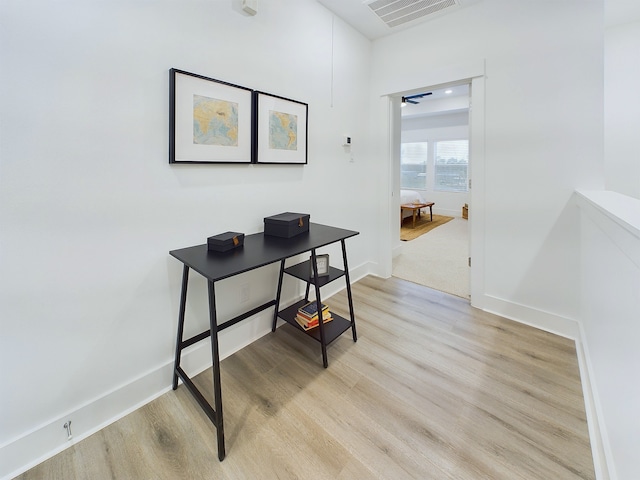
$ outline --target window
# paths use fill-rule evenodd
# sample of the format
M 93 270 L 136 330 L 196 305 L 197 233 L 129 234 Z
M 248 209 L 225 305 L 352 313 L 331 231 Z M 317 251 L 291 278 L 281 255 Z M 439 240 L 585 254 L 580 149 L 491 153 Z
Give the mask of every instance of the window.
M 451 141 L 440 141 L 435 143 L 435 190 L 446 191 L 466 192 L 468 188 L 468 140 L 455 140 Z
M 428 152 L 428 142 L 419 142 L 415 143 L 401 143 L 401 178 L 400 180 L 401 188 L 408 189 L 426 189 L 426 180 Z

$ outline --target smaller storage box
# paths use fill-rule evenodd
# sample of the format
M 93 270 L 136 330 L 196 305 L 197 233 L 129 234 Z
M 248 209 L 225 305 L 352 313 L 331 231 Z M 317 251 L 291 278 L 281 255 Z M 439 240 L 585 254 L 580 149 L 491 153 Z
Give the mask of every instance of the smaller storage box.
M 303 233 L 308 232 L 310 215 L 301 213 L 287 212 L 264 218 L 264 234 L 267 235 L 285 238 L 290 238 Z
M 236 232 L 226 232 L 213 236 L 207 238 L 208 251 L 224 252 L 243 246 L 244 234 Z

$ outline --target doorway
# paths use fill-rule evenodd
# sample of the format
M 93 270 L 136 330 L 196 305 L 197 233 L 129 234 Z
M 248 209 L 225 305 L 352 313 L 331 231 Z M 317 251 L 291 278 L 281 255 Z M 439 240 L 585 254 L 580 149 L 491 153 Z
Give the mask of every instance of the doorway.
M 412 90 L 401 90 L 381 96 L 380 110 L 381 128 L 379 132 L 388 149 L 386 166 L 387 203 L 382 203 L 381 208 L 386 217 L 386 233 L 380 236 L 381 259 L 379 274 L 386 278 L 392 276 L 393 258 L 402 247 L 398 232 L 400 219 L 400 156 L 401 134 L 401 98 L 406 95 L 449 85 L 470 84 L 469 123 L 469 155 L 472 160 L 469 164 L 469 178 L 474 178 L 469 190 L 468 232 L 469 236 L 469 300 L 472 306 L 480 308 L 485 307 L 484 280 L 484 256 L 485 206 L 484 202 L 485 134 L 485 87 L 484 64 L 474 63 L 468 65 L 437 70 L 425 76 L 426 80 L 422 85 L 432 85 L 432 87 L 418 87 Z M 469 75 L 460 75 L 463 71 Z
M 420 214 L 417 225 L 414 218 L 403 219 L 400 223 L 400 237 L 403 242 L 394 255 L 391 275 L 467 299 L 469 298 L 469 238 L 467 220 L 463 207 L 469 205 L 469 141 L 470 133 L 469 122 L 470 82 L 444 85 L 414 93 L 406 93 L 401 97 L 400 148 L 400 204 L 421 204 L 430 206 L 417 210 Z

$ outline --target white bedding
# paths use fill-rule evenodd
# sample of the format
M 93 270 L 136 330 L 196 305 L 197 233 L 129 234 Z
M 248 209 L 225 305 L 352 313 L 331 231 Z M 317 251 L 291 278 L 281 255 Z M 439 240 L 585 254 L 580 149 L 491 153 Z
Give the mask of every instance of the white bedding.
M 400 204 L 417 203 L 426 203 L 424 199 L 419 192 L 412 190 L 401 190 L 401 197 Z

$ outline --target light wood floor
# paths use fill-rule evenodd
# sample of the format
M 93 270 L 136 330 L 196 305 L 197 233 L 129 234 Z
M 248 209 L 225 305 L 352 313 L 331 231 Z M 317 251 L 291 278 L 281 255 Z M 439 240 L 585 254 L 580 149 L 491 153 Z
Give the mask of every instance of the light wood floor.
M 500 479 L 519 480 L 595 479 L 574 342 L 530 327 L 473 309 L 465 300 L 395 278 L 384 280 L 368 276 L 353 286 L 359 339 L 354 344 L 348 331 L 329 347 L 329 369 L 323 369 L 319 345 L 286 325 L 224 360 L 221 365 L 227 456 L 223 462 L 218 462 L 215 430 L 183 385 L 22 475 L 20 479 L 412 479 Z M 210 369 L 197 377 L 198 386 L 211 391 Z M 345 301 L 342 293 L 327 302 L 336 312 Z

